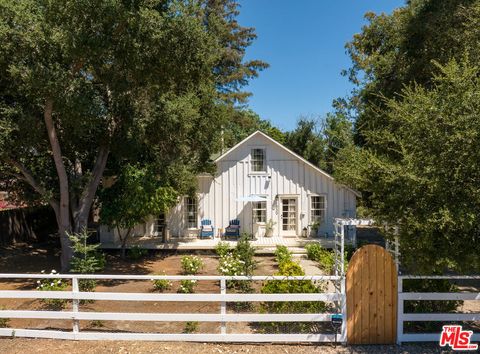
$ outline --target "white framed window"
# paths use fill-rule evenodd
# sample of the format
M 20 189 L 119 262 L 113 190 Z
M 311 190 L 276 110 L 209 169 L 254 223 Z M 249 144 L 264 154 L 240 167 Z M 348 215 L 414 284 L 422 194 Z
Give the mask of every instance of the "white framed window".
M 189 228 L 196 228 L 198 227 L 197 216 L 198 215 L 197 210 L 197 202 L 196 198 L 192 197 L 185 197 L 184 203 L 185 207 L 185 219 L 186 227 Z
M 162 235 L 165 227 L 166 225 L 165 213 L 160 213 L 156 218 L 154 221 L 154 233 L 157 235 Z
M 254 172 L 266 172 L 266 153 L 264 148 L 253 148 L 251 151 L 251 171 Z
M 266 201 L 262 201 L 258 202 L 253 202 L 252 207 L 252 212 L 253 222 L 265 223 L 266 221 Z
M 311 196 L 310 217 L 310 220 L 311 224 L 321 224 L 325 221 L 326 215 L 326 200 L 325 196 L 319 195 L 318 195 Z

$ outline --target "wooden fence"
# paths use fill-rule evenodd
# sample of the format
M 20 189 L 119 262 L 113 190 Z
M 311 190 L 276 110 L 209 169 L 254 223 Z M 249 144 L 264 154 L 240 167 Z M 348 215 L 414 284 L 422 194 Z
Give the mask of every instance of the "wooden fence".
M 0 274 L 0 279 L 68 279 L 72 282 L 70 291 L 0 290 L 0 298 L 29 299 L 64 299 L 72 302 L 72 311 L 48 311 L 0 310 L 0 318 L 64 319 L 72 321 L 72 331 L 16 328 L 0 328 L 0 336 L 30 337 L 81 340 L 130 340 L 227 342 L 324 342 L 345 341 L 346 326 L 342 326 L 338 337 L 331 333 L 270 333 L 227 333 L 228 322 L 330 322 L 335 313 L 296 313 L 276 314 L 254 313 L 227 313 L 226 302 L 276 302 L 323 301 L 337 303 L 340 314 L 345 315 L 345 295 L 341 293 L 301 293 L 277 294 L 227 293 L 226 282 L 230 280 L 245 281 L 289 280 L 336 281 L 344 282 L 343 278 L 335 276 L 175 276 L 125 275 L 84 275 L 32 274 Z M 163 293 L 88 292 L 79 291 L 79 282 L 83 279 L 106 280 L 175 280 L 218 281 L 220 285 L 220 293 L 197 294 Z M 221 322 L 220 333 L 127 333 L 80 331 L 79 320 L 186 322 L 190 321 L 211 322 Z M 220 302 L 220 312 L 216 314 L 212 313 L 175 313 L 83 312 L 78 309 L 81 300 L 135 301 L 140 302 L 150 301 L 161 302 Z

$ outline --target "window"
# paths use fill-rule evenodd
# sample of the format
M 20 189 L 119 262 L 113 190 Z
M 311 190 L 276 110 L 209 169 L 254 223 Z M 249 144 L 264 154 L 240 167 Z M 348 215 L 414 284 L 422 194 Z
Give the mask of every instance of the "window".
M 251 171 L 254 172 L 266 172 L 265 155 L 265 149 L 259 148 L 254 148 L 256 149 L 252 149 L 251 156 Z
M 160 213 L 155 220 L 155 228 L 154 230 L 157 235 L 162 235 L 163 233 L 163 231 L 166 225 L 165 215 L 164 213 Z
M 190 197 L 186 197 L 185 200 L 185 215 L 186 227 L 189 228 L 197 228 L 197 202 L 195 198 Z
M 311 196 L 311 222 L 312 224 L 316 223 L 320 224 L 324 222 L 326 214 L 326 209 L 325 196 Z
M 253 222 L 258 222 L 265 223 L 266 221 L 266 204 L 265 200 L 260 202 L 253 202 L 252 210 L 253 214 Z

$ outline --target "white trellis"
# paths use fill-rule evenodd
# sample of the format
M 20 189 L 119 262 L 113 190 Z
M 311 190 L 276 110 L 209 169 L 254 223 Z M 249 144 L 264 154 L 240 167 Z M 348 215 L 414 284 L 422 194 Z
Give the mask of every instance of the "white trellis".
M 344 276 L 345 274 L 344 254 L 345 250 L 345 227 L 355 226 L 366 226 L 371 225 L 375 222 L 370 219 L 352 219 L 334 218 L 334 234 L 335 238 L 334 245 L 334 270 L 336 276 Z M 352 236 L 350 240 L 354 247 L 357 245 L 356 230 Z

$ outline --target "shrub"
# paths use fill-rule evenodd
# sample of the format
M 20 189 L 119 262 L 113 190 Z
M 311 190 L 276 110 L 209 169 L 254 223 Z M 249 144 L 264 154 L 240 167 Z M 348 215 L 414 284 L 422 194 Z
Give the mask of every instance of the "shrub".
M 303 268 L 296 262 L 290 260 L 284 262 L 279 265 L 279 274 L 281 275 L 290 276 L 305 275 L 304 272 Z
M 85 229 L 81 232 L 68 235 L 72 243 L 72 247 L 74 251 L 74 255 L 70 262 L 70 269 L 72 273 L 91 274 L 103 270 L 106 264 L 106 260 L 104 254 L 98 250 L 99 244 L 88 244 L 87 242 L 89 235 L 88 231 Z M 96 285 L 96 280 L 92 279 L 81 279 L 79 282 L 79 290 L 83 292 L 94 292 Z M 82 303 L 87 302 L 91 302 L 91 300 L 82 300 Z
M 154 290 L 161 292 L 171 289 L 172 285 L 172 282 L 167 279 L 152 279 Z M 160 275 L 165 275 L 165 273 L 164 273 Z
M 328 275 L 332 272 L 334 265 L 334 253 L 321 247 L 321 245 L 317 243 L 311 243 L 306 245 L 307 255 L 308 259 L 316 261 L 319 263 L 319 267 L 325 271 Z
M 261 303 L 260 308 L 260 313 L 320 313 L 326 310 L 325 302 L 315 301 L 287 302 L 269 302 Z M 309 280 L 268 280 L 262 287 L 261 292 L 265 294 L 278 293 L 318 293 L 322 291 L 322 287 Z M 296 332 L 311 331 L 315 325 L 314 323 L 291 322 L 287 323 L 283 322 L 270 322 L 261 324 L 261 329 L 266 332 L 272 333 L 288 333 Z M 277 275 L 294 276 L 301 276 L 305 275 L 304 271 L 298 263 L 291 261 L 287 261 L 282 264 Z
M 188 275 L 194 275 L 198 273 L 201 268 L 203 268 L 204 264 L 200 257 L 194 256 L 183 256 L 181 259 L 181 265 L 183 273 L 183 274 Z
M 100 328 L 104 327 L 104 322 L 101 320 L 93 320 L 90 322 L 90 326 L 94 328 Z
M 43 279 L 37 281 L 37 290 L 42 291 L 63 291 L 67 288 L 68 284 L 60 279 L 49 278 L 51 279 Z M 63 308 L 68 300 L 62 299 L 42 299 L 41 301 L 53 309 L 57 309 L 59 310 Z M 56 274 L 57 272 L 53 269 L 50 274 Z M 41 273 L 44 273 L 43 269 Z
M 228 242 L 220 242 L 216 245 L 215 250 L 216 254 L 220 257 L 223 257 L 227 255 L 231 250 L 230 246 Z
M 285 245 L 277 245 L 276 247 L 275 254 L 276 260 L 280 267 L 281 266 L 283 262 L 284 263 L 292 260 L 292 254 Z
M 319 243 L 310 243 L 305 246 L 307 253 L 307 255 L 308 259 L 316 261 L 320 258 L 320 254 L 323 249 Z
M 180 284 L 180 286 L 178 290 L 179 293 L 194 293 L 194 289 L 196 285 L 197 281 L 198 280 L 182 280 Z
M 231 253 L 227 253 L 226 255 L 221 257 L 219 262 L 219 266 L 218 270 L 222 275 L 231 276 L 240 275 L 244 275 L 244 261 L 240 259 Z
M 243 265 L 244 269 L 243 274 L 246 275 L 252 275 L 254 270 L 256 267 L 256 263 L 254 259 L 255 252 L 255 248 L 251 244 L 249 240 L 249 234 L 242 234 L 242 235 L 238 242 L 234 251 L 234 255 L 240 260 L 244 261 Z
M 185 323 L 184 333 L 193 333 L 197 331 L 198 329 L 198 322 L 194 321 L 190 321 Z
M 7 328 L 8 326 L 8 324 L 10 320 L 9 318 L 0 318 L 0 328 Z M 0 310 L 5 310 L 5 307 L 4 306 L 0 306 Z
M 128 252 L 128 258 L 132 260 L 138 260 L 144 257 L 148 254 L 148 250 L 141 247 L 137 245 L 136 245 L 132 247 L 131 247 Z
M 433 300 L 427 301 L 421 300 L 423 301 L 405 301 L 404 308 L 404 313 L 449 313 L 456 312 L 456 309 L 463 304 L 463 301 L 450 300 L 448 301 L 437 301 Z M 403 282 L 403 292 L 458 292 L 459 290 L 455 284 L 450 283 L 448 279 L 434 280 L 436 279 L 408 279 Z M 432 332 L 441 330 L 441 323 L 429 322 L 418 322 L 413 324 L 417 329 L 421 327 L 423 331 Z

